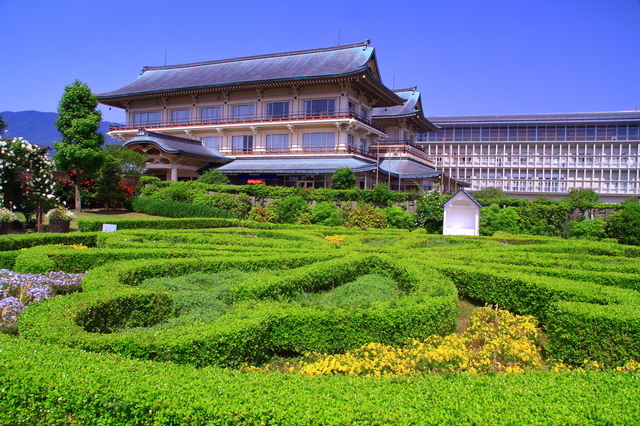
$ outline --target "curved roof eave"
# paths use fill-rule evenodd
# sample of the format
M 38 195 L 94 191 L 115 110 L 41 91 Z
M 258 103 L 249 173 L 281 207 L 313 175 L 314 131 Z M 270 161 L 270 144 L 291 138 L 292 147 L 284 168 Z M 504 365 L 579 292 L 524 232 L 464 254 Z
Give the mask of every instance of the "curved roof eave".
M 176 93 L 176 94 L 210 90 L 217 91 L 226 88 L 240 88 L 244 87 L 249 88 L 262 85 L 284 85 L 289 82 L 298 82 L 340 79 L 350 78 L 357 79 L 365 73 L 365 79 L 359 81 L 362 83 L 367 82 L 371 82 L 369 85 L 377 86 L 377 94 L 381 95 L 381 106 L 389 106 L 402 104 L 405 100 L 375 78 L 368 66 L 364 66 L 354 72 L 331 75 L 308 77 L 310 76 L 248 81 L 229 83 L 193 86 L 141 92 L 133 92 L 113 95 L 105 94 L 97 95 L 98 101 L 103 104 L 120 108 L 124 107 L 118 103 L 129 98 L 148 98 L 164 94 Z
M 353 72 L 329 75 L 279 78 L 260 80 L 251 80 L 229 83 L 179 87 L 167 89 L 138 92 L 133 92 L 111 95 L 112 92 L 96 95 L 99 101 L 111 99 L 115 99 L 131 97 L 188 91 L 219 88 L 245 86 L 267 84 L 273 84 L 278 82 L 301 81 L 308 81 L 328 79 L 338 79 L 348 77 L 354 77 L 364 72 L 368 72 L 368 67 L 365 66 Z

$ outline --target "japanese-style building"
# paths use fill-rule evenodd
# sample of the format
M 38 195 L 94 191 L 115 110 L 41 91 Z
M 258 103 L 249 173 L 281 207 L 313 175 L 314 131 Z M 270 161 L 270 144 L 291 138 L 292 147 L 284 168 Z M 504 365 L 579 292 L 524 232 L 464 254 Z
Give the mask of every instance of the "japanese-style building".
M 355 172 L 358 188 L 370 189 L 377 183 L 384 183 L 397 190 L 440 188 L 453 191 L 466 184 L 453 180 L 435 168 L 434 161 L 416 143 L 417 135 L 435 131 L 437 127 L 424 117 L 419 92 L 414 88 L 394 91 L 383 85 L 374 49 L 367 42 L 307 50 L 169 66 L 145 67 L 137 79 L 122 88 L 98 95 L 100 103 L 126 110 L 127 123 L 112 126 L 109 135 L 121 140 L 130 149 L 146 153 L 149 157 L 146 173 L 168 180 L 196 179 L 203 170 L 215 167 L 230 177 L 232 183 L 262 182 L 285 186 L 329 187 L 335 169 L 349 167 Z

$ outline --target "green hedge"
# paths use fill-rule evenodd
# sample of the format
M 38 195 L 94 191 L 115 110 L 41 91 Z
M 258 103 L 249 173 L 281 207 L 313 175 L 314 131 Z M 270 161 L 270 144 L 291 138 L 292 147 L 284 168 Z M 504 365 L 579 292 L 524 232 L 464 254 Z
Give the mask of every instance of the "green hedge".
M 134 198 L 128 202 L 132 211 L 157 216 L 179 218 L 235 218 L 232 214 L 226 211 L 207 206 L 175 201 L 165 201 L 155 200 L 148 198 Z
M 280 256 L 175 259 L 122 262 L 95 269 L 86 277 L 83 286 L 86 292 L 48 301 L 32 307 L 22 315 L 19 332 L 28 338 L 85 348 L 94 351 L 116 352 L 133 356 L 181 363 L 235 365 L 242 362 L 261 363 L 278 353 L 317 351 L 336 353 L 352 349 L 370 341 L 400 345 L 410 337 L 426 337 L 433 334 L 445 334 L 452 331 L 457 313 L 457 294 L 451 283 L 438 274 L 410 264 L 405 268 L 385 257 L 358 256 L 329 260 L 333 255 L 320 253 Z M 131 314 L 123 315 L 117 307 L 123 305 L 138 305 L 136 289 L 122 284 L 136 285 L 148 278 L 159 276 L 179 276 L 198 271 L 279 269 L 298 268 L 275 276 L 269 274 L 231 289 L 228 302 L 235 304 L 233 310 L 214 323 L 163 331 L 119 333 L 114 332 L 131 324 Z M 357 309 L 323 308 L 292 303 L 288 298 L 301 291 L 317 292 L 353 280 L 359 276 L 374 272 L 393 277 L 409 293 L 398 301 L 377 304 Z M 165 308 L 150 303 L 136 315 L 136 321 L 154 323 L 169 316 Z M 101 318 L 106 325 L 101 326 L 95 318 Z M 149 298 L 147 291 L 142 291 L 144 298 Z M 109 334 L 90 333 L 96 330 Z M 89 325 L 85 318 L 93 318 Z M 256 298 L 270 300 L 260 302 Z
M 97 354 L 0 335 L 0 425 L 190 425 L 194 426 L 231 425 L 329 426 L 354 425 L 478 425 L 635 425 L 640 415 L 640 393 L 638 389 L 638 374 L 618 372 L 557 374 L 539 371 L 522 374 L 489 376 L 451 375 L 387 379 L 347 378 L 340 376 L 309 377 L 271 373 L 246 372 L 135 360 L 119 356 Z
M 9 251 L 49 244 L 63 244 L 68 245 L 75 244 L 84 245 L 90 247 L 95 247 L 98 234 L 86 232 L 87 233 L 71 233 L 67 234 L 61 233 L 42 233 L 18 234 L 0 235 L 0 251 Z
M 102 231 L 102 225 L 106 223 L 117 225 L 117 230 L 128 229 L 189 229 L 231 227 L 238 226 L 238 221 L 233 219 L 217 218 L 188 218 L 178 219 L 175 218 L 171 219 L 126 219 L 92 220 L 78 220 L 78 229 L 82 232 Z
M 72 273 L 81 273 L 110 262 L 138 259 L 184 258 L 210 256 L 221 253 L 245 253 L 253 255 L 264 253 L 280 253 L 284 256 L 294 255 L 301 252 L 335 250 L 333 245 L 323 240 L 321 235 L 310 233 L 301 234 L 295 231 L 279 230 L 253 230 L 233 228 L 231 229 L 185 230 L 177 231 L 153 229 L 126 230 L 110 233 L 101 233 L 91 240 L 101 249 L 97 250 L 76 249 L 68 245 L 45 245 L 14 251 L 0 252 L 0 269 L 8 269 L 23 273 L 39 273 L 59 270 Z
M 546 329 L 549 339 L 548 351 L 551 357 L 559 358 L 570 363 L 579 364 L 586 360 L 594 360 L 607 365 L 620 365 L 631 359 L 640 360 L 640 310 L 640 296 L 636 291 L 561 278 L 536 275 L 535 271 L 514 270 L 507 266 L 492 266 L 482 263 L 469 263 L 465 264 L 440 259 L 433 265 L 445 275 L 453 279 L 461 296 L 487 303 L 495 303 L 513 312 L 535 315 Z
M 569 424 L 635 424 L 640 416 L 639 372 L 565 373 L 534 372 L 486 377 L 466 375 L 379 379 L 328 376 L 314 377 L 222 369 L 208 365 L 228 365 L 266 360 L 273 355 L 298 353 L 306 350 L 341 351 L 365 341 L 401 342 L 406 337 L 451 330 L 456 307 L 456 289 L 432 267 L 454 279 L 462 295 L 540 317 L 547 332 L 549 354 L 577 364 L 588 358 L 613 366 L 629 359 L 639 360 L 640 324 L 637 292 L 615 287 L 627 285 L 637 266 L 637 254 L 618 245 L 521 238 L 512 240 L 439 236 L 393 230 L 369 232 L 334 228 L 290 226 L 267 229 L 238 228 L 195 230 L 138 229 L 107 233 L 46 235 L 42 247 L 0 252 L 0 263 L 27 269 L 50 267 L 90 269 L 81 292 L 30 305 L 19 321 L 20 338 L 0 335 L 0 424 L 208 425 L 219 424 L 323 425 L 504 424 L 562 425 Z M 175 315 L 169 294 L 135 287 L 146 279 L 159 276 L 179 276 L 198 271 L 214 272 L 230 268 L 248 271 L 271 270 L 233 287 L 227 297 L 233 308 L 216 322 L 153 332 L 132 327 L 157 324 Z M 370 271 L 392 277 L 406 294 L 397 299 L 352 309 L 307 305 L 294 301 L 298 290 L 321 291 Z M 27 248 L 39 242 L 26 235 L 10 237 Z M 328 243 L 324 235 L 347 235 L 342 245 Z M 97 248 L 80 250 L 54 244 L 79 243 Z M 608 276 L 608 287 L 593 283 Z M 63 239 L 75 235 L 92 243 Z

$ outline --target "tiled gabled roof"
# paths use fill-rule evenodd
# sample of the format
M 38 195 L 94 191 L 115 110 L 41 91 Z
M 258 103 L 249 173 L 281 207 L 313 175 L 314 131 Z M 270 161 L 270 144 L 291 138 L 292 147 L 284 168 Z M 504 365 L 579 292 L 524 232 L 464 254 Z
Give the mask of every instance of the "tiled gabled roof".
M 200 141 L 145 130 L 141 129 L 137 135 L 123 144 L 125 146 L 130 146 L 136 144 L 152 143 L 158 146 L 163 152 L 175 154 L 183 154 L 192 155 L 213 161 L 231 161 L 217 150 L 213 148 L 203 146 Z
M 186 92 L 201 89 L 230 88 L 241 86 L 288 82 L 289 85 L 297 81 L 337 78 L 360 75 L 367 84 L 373 83 L 379 91 L 383 92 L 383 104 L 398 104 L 403 101 L 381 83 L 374 49 L 367 42 L 324 48 L 227 59 L 178 65 L 146 67 L 135 81 L 119 89 L 97 95 L 99 101 L 108 104 L 110 99 L 165 93 Z
M 421 95 L 417 90 L 417 86 L 412 88 L 393 90 L 397 95 L 405 100 L 404 104 L 392 106 L 372 108 L 372 120 L 386 120 L 406 118 L 411 120 L 419 127 L 421 132 L 435 131 L 439 128 L 425 118 L 422 110 Z

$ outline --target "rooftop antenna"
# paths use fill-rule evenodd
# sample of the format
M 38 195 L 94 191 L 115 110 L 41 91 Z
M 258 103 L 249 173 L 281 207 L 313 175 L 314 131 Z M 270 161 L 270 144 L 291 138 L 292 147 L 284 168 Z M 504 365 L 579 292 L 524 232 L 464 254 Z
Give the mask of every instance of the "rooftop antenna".
M 338 29 L 338 46 L 342 45 L 341 44 L 341 25 L 339 22 Z
M 167 49 L 165 49 L 165 62 L 164 64 L 166 67 L 167 63 Z

